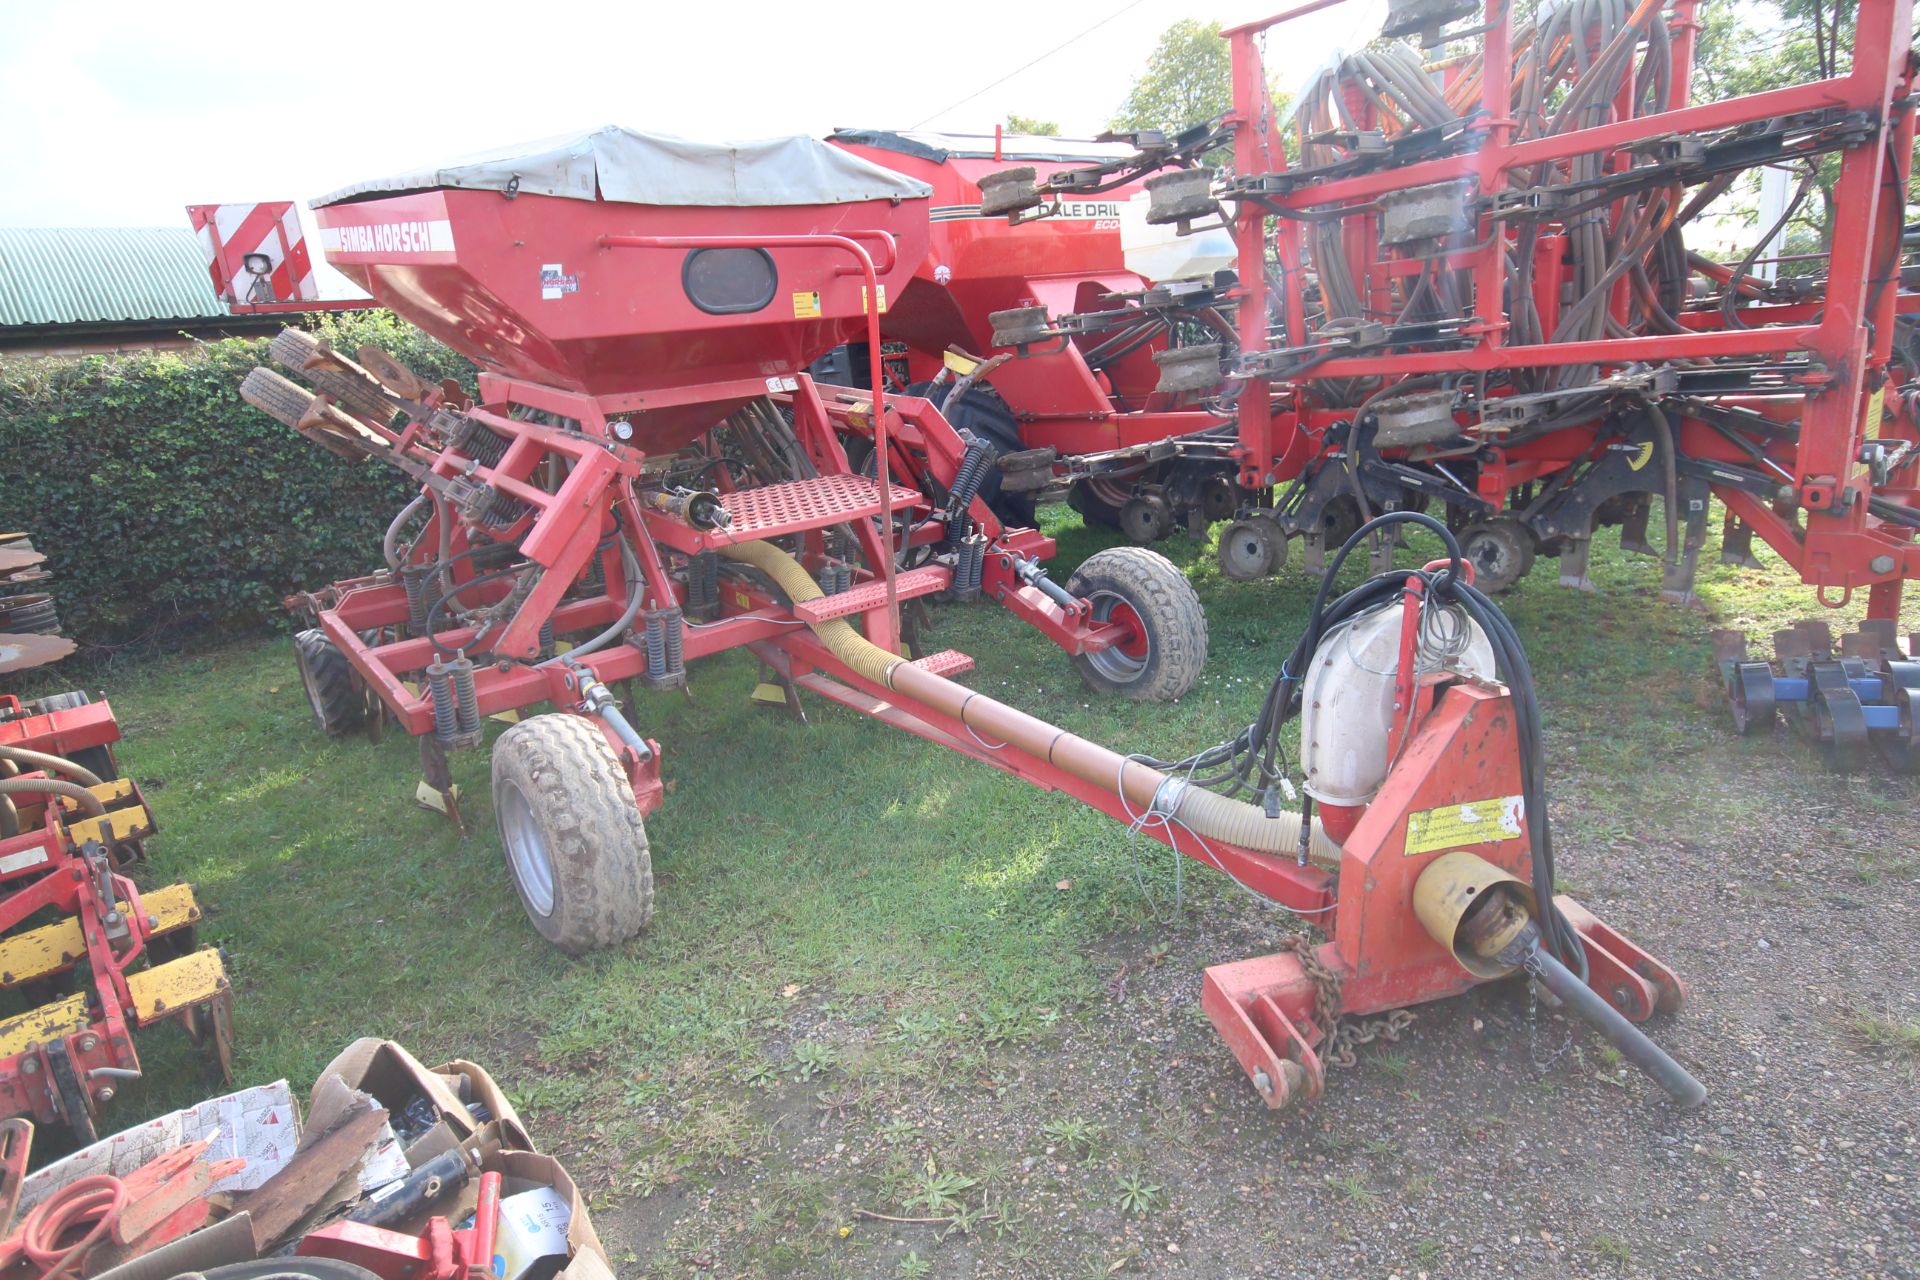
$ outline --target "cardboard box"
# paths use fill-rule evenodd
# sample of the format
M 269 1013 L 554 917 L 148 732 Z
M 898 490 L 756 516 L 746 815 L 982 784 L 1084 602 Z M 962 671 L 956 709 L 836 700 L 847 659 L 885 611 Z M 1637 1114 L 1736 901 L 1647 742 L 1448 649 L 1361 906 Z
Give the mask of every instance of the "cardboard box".
M 368 1036 L 349 1045 L 320 1073 L 320 1082 L 337 1073 L 347 1085 L 365 1091 L 386 1107 L 397 1124 L 402 1111 L 419 1095 L 427 1096 L 448 1131 L 420 1158 L 409 1147 L 409 1162 L 417 1167 L 422 1159 L 472 1137 L 482 1124 L 474 1120 L 460 1096 L 463 1085 L 469 1098 L 486 1106 L 500 1128 L 503 1147 L 533 1151 L 533 1143 L 515 1109 L 485 1069 L 462 1059 L 429 1069 L 397 1042 Z

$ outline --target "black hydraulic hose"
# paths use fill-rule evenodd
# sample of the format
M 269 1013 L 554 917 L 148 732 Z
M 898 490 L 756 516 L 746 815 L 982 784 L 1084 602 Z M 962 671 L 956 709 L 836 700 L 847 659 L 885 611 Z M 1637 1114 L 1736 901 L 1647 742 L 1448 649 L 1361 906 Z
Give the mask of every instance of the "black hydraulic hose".
M 426 634 L 437 655 L 452 656 L 458 651 L 441 643 L 438 635 L 439 627 L 436 620 L 442 609 L 461 592 L 521 574 L 525 566 L 515 566 L 476 577 L 458 585 L 435 600 L 428 610 L 426 620 Z
M 1619 1050 L 1630 1062 L 1656 1082 L 1683 1110 L 1696 1108 L 1706 1099 L 1706 1089 L 1699 1081 L 1613 1007 L 1606 999 L 1530 938 L 1526 941 L 1521 966 Z
M 1665 550 L 1665 563 L 1670 567 L 1677 566 L 1680 561 L 1677 462 L 1675 437 L 1668 419 L 1661 407 L 1656 403 L 1648 403 L 1647 410 L 1663 458 L 1664 508 L 1666 529 Z

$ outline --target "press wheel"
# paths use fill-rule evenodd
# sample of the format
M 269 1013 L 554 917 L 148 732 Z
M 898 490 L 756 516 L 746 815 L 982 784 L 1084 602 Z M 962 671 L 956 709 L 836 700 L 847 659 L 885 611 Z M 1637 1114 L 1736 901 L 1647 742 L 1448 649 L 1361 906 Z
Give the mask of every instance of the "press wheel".
M 1730 709 L 1736 734 L 1744 736 L 1767 731 L 1775 721 L 1774 677 L 1770 665 L 1763 663 L 1739 663 L 1734 666 L 1728 677 L 1727 690 Z

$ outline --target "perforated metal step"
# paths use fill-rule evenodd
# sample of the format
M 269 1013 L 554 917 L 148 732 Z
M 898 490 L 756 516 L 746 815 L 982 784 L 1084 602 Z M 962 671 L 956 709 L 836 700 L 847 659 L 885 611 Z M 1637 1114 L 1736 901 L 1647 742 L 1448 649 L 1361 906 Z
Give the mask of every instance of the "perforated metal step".
M 810 623 L 848 616 L 884 606 L 887 596 L 884 581 L 876 579 L 836 594 L 795 604 L 793 611 L 796 617 Z M 951 571 L 943 565 L 929 565 L 897 574 L 895 581 L 897 598 L 902 600 L 930 594 L 945 589 L 951 580 Z
M 857 475 L 837 474 L 735 492 L 723 496 L 723 503 L 732 516 L 732 525 L 724 532 L 739 541 L 776 537 L 795 532 L 824 527 L 879 514 L 881 508 L 879 486 L 873 479 Z M 892 489 L 892 508 L 898 512 L 924 500 L 918 491 L 894 485 Z
M 913 661 L 910 665 L 934 675 L 949 678 L 973 670 L 976 664 L 974 659 L 961 651 L 948 649 Z

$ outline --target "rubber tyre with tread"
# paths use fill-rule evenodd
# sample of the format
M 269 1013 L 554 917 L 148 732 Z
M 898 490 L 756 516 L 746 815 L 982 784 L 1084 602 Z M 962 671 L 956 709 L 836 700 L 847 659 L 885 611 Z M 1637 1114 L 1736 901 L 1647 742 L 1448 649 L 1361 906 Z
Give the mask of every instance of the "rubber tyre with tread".
M 340 736 L 361 727 L 366 721 L 365 698 L 354 679 L 351 665 L 324 631 L 316 628 L 300 631 L 294 638 L 296 662 L 317 725 L 329 736 Z
M 275 362 L 332 399 L 341 409 L 384 425 L 394 417 L 395 407 L 378 388 L 348 374 L 325 368 L 305 369 L 303 364 L 320 348 L 320 340 L 309 333 L 295 329 L 284 329 L 270 345 L 269 354 Z
M 585 718 L 567 712 L 534 716 L 508 729 L 497 742 L 492 753 L 491 786 L 498 829 L 510 877 L 537 932 L 561 950 L 574 955 L 624 943 L 645 929 L 653 912 L 653 885 L 649 839 L 625 772 L 601 731 Z M 547 900 L 523 879 L 515 863 L 516 822 L 537 833 L 548 870 Z
M 1118 671 L 1099 654 L 1080 654 L 1073 659 L 1084 681 L 1096 691 L 1119 694 L 1137 702 L 1170 702 L 1190 691 L 1206 662 L 1208 643 L 1207 619 L 1196 592 L 1181 571 L 1166 557 L 1147 548 L 1130 546 L 1107 548 L 1086 559 L 1073 573 L 1066 586 L 1071 594 L 1094 602 L 1096 619 L 1117 603 L 1123 603 L 1137 615 L 1145 632 L 1146 650 L 1132 670 Z

